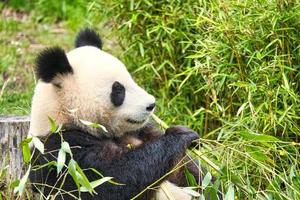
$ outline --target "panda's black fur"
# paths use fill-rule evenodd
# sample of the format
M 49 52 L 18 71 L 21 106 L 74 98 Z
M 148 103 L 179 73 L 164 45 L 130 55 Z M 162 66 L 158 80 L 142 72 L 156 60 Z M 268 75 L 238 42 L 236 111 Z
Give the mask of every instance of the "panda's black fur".
M 143 191 L 145 188 L 161 178 L 174 167 L 183 156 L 187 147 L 189 147 L 192 141 L 198 138 L 198 134 L 187 128 L 180 126 L 168 128 L 165 134 L 160 137 L 149 140 L 149 135 L 162 135 L 152 127 L 145 127 L 134 135 L 142 140 L 148 140 L 145 144 L 134 149 L 130 149 L 124 144 L 120 138 L 114 138 L 100 139 L 91 135 L 83 130 L 77 129 L 66 130 L 62 132 L 63 140 L 69 143 L 72 149 L 73 157 L 82 169 L 94 168 L 106 176 L 114 177 L 115 181 L 125 185 L 114 185 L 110 183 L 106 183 L 96 188 L 97 195 L 92 196 L 88 193 L 81 193 L 81 199 L 86 200 L 92 199 L 119 200 L 128 200 Z M 61 138 L 59 134 L 55 133 L 49 136 L 45 141 L 45 149 L 48 151 L 43 155 L 36 153 L 33 157 L 34 165 L 41 166 L 51 161 L 56 161 L 61 143 Z M 58 178 L 55 167 L 41 169 L 30 173 L 30 179 L 35 187 L 40 184 L 59 187 L 62 182 L 57 182 Z M 65 191 L 72 191 L 76 190 L 76 185 L 69 174 L 62 188 Z M 102 178 L 91 170 L 86 170 L 85 173 L 90 181 Z M 138 199 L 152 199 L 154 192 L 150 190 L 142 194 Z M 74 199 L 74 197 L 68 194 L 58 195 L 55 199 Z M 44 195 L 57 192 L 50 187 L 44 187 Z M 76 191 L 71 194 L 78 196 Z

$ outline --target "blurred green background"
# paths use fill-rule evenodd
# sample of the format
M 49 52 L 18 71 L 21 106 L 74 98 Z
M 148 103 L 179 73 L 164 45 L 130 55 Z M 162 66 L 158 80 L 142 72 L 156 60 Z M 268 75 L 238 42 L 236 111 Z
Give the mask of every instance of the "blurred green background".
M 0 3 L 1 14 L 0 23 L 0 114 L 14 114 L 18 115 L 30 113 L 30 102 L 35 83 L 34 70 L 34 59 L 37 53 L 45 47 L 56 45 L 62 46 L 66 50 L 72 49 L 75 35 L 79 29 L 89 26 L 94 27 L 104 39 L 104 49 L 118 57 L 124 62 L 138 83 L 155 95 L 158 101 L 157 115 L 168 124 L 182 124 L 194 128 L 201 136 L 202 146 L 200 150 L 215 162 L 222 170 L 222 174 L 207 166 L 217 178 L 217 182 L 208 184 L 204 191 L 215 191 L 218 185 L 222 186 L 229 200 L 233 190 L 237 199 L 300 199 L 300 174 L 299 170 L 300 152 L 300 31 L 300 2 L 287 0 L 268 1 L 202 0 L 98 0 L 91 1 L 77 0 L 64 0 L 60 1 L 50 0 L 13 0 Z

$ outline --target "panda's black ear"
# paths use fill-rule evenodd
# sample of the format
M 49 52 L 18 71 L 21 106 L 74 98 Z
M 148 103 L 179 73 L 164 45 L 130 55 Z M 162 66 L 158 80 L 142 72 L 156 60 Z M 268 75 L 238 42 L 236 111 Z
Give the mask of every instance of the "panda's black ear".
M 102 42 L 97 32 L 92 29 L 88 28 L 84 28 L 86 29 L 82 29 L 78 34 L 75 41 L 75 47 L 88 46 L 94 46 L 100 49 L 102 49 Z
M 38 78 L 39 78 L 43 81 L 48 83 L 52 82 L 57 75 L 62 74 L 60 75 L 71 73 L 73 73 L 73 70 L 71 66 L 63 49 L 62 49 L 58 47 L 51 47 L 53 48 L 48 48 L 42 51 L 38 56 L 36 60 L 36 71 Z

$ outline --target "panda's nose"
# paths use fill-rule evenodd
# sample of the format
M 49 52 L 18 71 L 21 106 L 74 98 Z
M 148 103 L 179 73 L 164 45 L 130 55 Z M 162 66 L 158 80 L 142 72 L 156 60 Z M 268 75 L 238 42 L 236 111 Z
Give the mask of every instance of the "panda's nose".
M 151 111 L 154 109 L 155 105 L 155 103 L 152 103 L 147 106 L 149 107 L 146 107 L 146 110 L 150 112 Z

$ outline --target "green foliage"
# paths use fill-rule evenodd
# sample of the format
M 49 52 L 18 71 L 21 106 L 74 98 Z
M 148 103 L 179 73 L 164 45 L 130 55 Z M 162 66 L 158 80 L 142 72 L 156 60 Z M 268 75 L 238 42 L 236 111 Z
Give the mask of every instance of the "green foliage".
M 186 121 L 186 116 L 180 113 L 188 113 L 188 120 L 198 121 L 195 128 L 204 134 L 224 124 L 243 120 L 243 124 L 262 133 L 278 135 L 294 138 L 299 134 L 299 95 L 299 53 L 298 48 L 300 39 L 298 32 L 300 25 L 298 19 L 300 15 L 300 7 L 296 4 L 290 3 L 249 1 L 238 3 L 231 1 L 220 2 L 216 1 L 186 1 L 172 0 L 170 1 L 131 1 L 127 4 L 123 1 L 116 1 L 111 14 L 118 13 L 116 20 L 122 33 L 120 39 L 126 47 L 124 58 L 129 66 L 137 72 L 135 76 L 146 85 L 152 86 L 153 92 L 159 99 L 163 99 L 162 106 L 168 108 L 169 112 L 162 112 L 169 116 L 172 112 L 176 118 L 172 117 L 174 122 Z M 204 114 L 209 118 L 203 122 L 197 120 Z
M 140 84 L 147 87 L 157 98 L 159 102 L 158 114 L 169 124 L 185 124 L 198 131 L 202 137 L 200 151 L 213 159 L 222 171 L 216 174 L 225 189 L 226 198 L 231 199 L 234 194 L 239 199 L 300 199 L 299 176 L 299 163 L 297 158 L 299 154 L 300 118 L 300 53 L 299 48 L 300 10 L 299 1 L 235 1 L 171 0 L 165 1 L 145 0 L 113 0 L 105 4 L 104 8 L 112 19 L 124 52 L 122 59 L 134 74 Z

